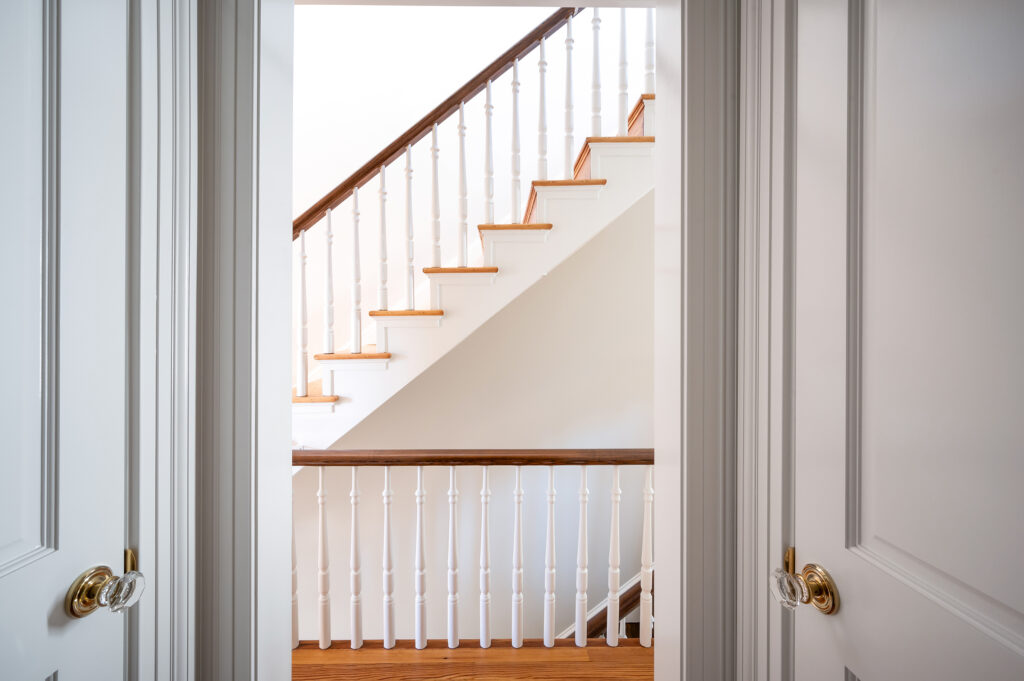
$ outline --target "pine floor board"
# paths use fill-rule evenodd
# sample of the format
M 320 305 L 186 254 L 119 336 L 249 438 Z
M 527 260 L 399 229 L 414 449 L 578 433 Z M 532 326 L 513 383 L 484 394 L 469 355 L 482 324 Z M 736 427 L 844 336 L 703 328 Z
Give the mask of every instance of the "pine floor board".
M 653 679 L 653 648 L 642 648 L 636 639 L 621 639 L 617 648 L 606 646 L 604 639 L 591 639 L 587 647 L 578 649 L 571 640 L 557 640 L 555 648 L 544 648 L 542 640 L 527 640 L 521 649 L 513 649 L 508 639 L 493 641 L 490 649 L 481 649 L 475 640 L 462 641 L 459 648 L 449 650 L 446 640 L 430 640 L 426 649 L 416 651 L 412 641 L 399 641 L 394 649 L 384 651 L 380 641 L 366 641 L 360 650 L 351 650 L 347 641 L 334 641 L 330 649 L 320 650 L 315 642 L 303 642 L 293 653 L 293 680 L 314 681 L 494 681 L 515 679 L 541 681 L 577 681 L 611 679 L 628 681 Z

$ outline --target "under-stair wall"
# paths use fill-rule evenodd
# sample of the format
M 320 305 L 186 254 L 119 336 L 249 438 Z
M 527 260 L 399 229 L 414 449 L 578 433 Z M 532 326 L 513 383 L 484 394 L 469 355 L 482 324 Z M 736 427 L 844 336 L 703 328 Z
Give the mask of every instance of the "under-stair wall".
M 333 446 L 338 449 L 650 448 L 653 383 L 653 198 L 650 194 L 383 405 Z M 514 475 L 512 467 L 490 468 L 493 636 L 507 639 L 511 624 L 513 495 Z M 544 559 L 547 468 L 526 466 L 523 470 L 524 503 L 524 606 L 526 638 L 543 634 Z M 446 636 L 448 468 L 425 468 L 427 556 L 428 639 Z M 293 494 L 297 544 L 300 639 L 317 638 L 317 468 L 306 468 L 295 477 Z M 392 468 L 396 628 L 399 639 L 413 636 L 413 564 L 416 468 Z M 381 631 L 381 557 L 383 468 L 360 469 L 360 519 L 364 632 Z M 338 468 L 327 470 L 330 538 L 332 638 L 349 637 L 349 584 L 350 470 Z M 555 626 L 559 632 L 574 622 L 579 471 L 577 466 L 556 468 L 557 601 Z M 463 638 L 477 637 L 480 467 L 460 467 L 459 490 L 460 625 Z M 592 607 L 607 597 L 611 467 L 593 466 L 588 471 L 590 535 L 588 601 Z M 645 467 L 621 467 L 621 583 L 639 573 Z

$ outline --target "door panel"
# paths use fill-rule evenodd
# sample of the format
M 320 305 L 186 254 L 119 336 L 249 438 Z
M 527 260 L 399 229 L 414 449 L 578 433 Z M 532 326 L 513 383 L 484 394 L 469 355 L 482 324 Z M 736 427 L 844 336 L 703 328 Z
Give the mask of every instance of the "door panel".
M 56 215 L 52 201 L 56 188 L 56 175 L 47 155 L 56 143 L 56 130 L 45 122 L 56 120 L 55 98 L 49 96 L 57 75 L 55 65 L 47 58 L 52 52 L 52 36 L 42 34 L 39 12 L 24 2 L 16 15 L 0 24 L 0 45 L 4 45 L 3 63 L 5 100 L 21 104 L 0 106 L 0 130 L 4 137 L 2 147 L 5 161 L 0 168 L 0 203 L 4 208 L 4 226 L 0 256 L 0 289 L 4 294 L 5 335 L 18 351 L 0 353 L 0 432 L 14 444 L 6 453 L 4 474 L 0 476 L 0 577 L 34 562 L 54 549 L 56 514 L 54 463 L 55 417 L 52 401 L 54 393 L 55 344 L 49 341 L 56 301 L 51 251 L 56 242 Z M 36 24 L 31 48 L 20 30 L 26 21 Z M 37 77 L 9 78 L 7 74 L 30 74 Z
M 109 0 L 18 0 L 4 3 L 0 14 L 0 91 L 5 92 L 0 121 L 0 209 L 3 215 L 1 294 L 6 317 L 0 348 L 4 379 L 0 394 L 4 443 L 2 466 L 18 473 L 2 483 L 4 517 L 0 529 L 0 577 L 5 606 L 0 611 L 0 668 L 5 679 L 120 679 L 124 673 L 125 616 L 102 611 L 76 621 L 64 614 L 64 594 L 79 573 L 95 565 L 107 565 L 120 575 L 125 544 L 126 381 L 127 87 L 127 3 Z
M 839 614 L 828 618 L 810 610 L 797 613 L 796 678 L 1024 679 L 1024 531 L 1024 496 L 1018 491 L 1024 476 L 1024 362 L 1019 353 L 1024 344 L 1024 270 L 1018 262 L 1024 251 L 1024 45 L 1024 5 L 1012 2 L 957 2 L 809 0 L 798 2 L 795 166 L 794 435 L 797 562 L 818 561 L 831 571 L 843 598 Z

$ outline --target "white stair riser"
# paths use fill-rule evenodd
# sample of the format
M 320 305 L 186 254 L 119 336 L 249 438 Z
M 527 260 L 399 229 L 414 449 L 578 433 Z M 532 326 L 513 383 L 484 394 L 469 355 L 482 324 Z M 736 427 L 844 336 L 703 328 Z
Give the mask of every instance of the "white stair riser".
M 431 309 L 443 309 L 441 294 L 442 286 L 490 286 L 493 282 L 498 273 L 432 273 L 427 275 L 431 285 L 430 290 Z
M 324 403 L 318 403 L 314 402 L 308 403 L 293 403 L 293 416 L 297 416 L 301 417 L 334 413 L 336 402 Z M 293 424 L 293 428 L 299 424 Z
M 527 229 L 525 230 L 483 230 L 481 234 L 485 265 L 492 266 L 496 264 L 496 248 L 497 244 L 518 243 L 543 243 L 547 241 L 550 230 L 543 230 Z
M 388 365 L 389 359 L 355 359 L 351 360 L 316 360 L 325 370 L 333 372 L 364 371 L 378 371 L 386 369 Z

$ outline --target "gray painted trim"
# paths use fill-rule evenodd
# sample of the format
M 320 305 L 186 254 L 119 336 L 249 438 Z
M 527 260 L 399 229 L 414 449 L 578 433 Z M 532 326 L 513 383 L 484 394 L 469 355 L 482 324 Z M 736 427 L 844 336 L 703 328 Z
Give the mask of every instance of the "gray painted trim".
M 291 106 L 292 10 L 291 0 L 225 0 L 199 4 L 197 20 L 199 77 L 198 147 L 199 151 L 198 226 L 197 378 L 196 467 L 196 678 L 279 680 L 290 676 L 290 553 L 286 550 L 290 529 L 290 452 L 289 362 L 290 334 Z
M 125 544 L 135 549 L 149 586 L 145 598 L 128 613 L 126 678 L 143 680 L 185 680 L 195 678 L 195 534 L 196 252 L 197 147 L 196 142 L 196 0 L 129 0 L 128 136 L 130 189 L 127 207 L 130 229 L 128 260 L 131 264 L 129 397 L 130 401 L 128 525 Z

